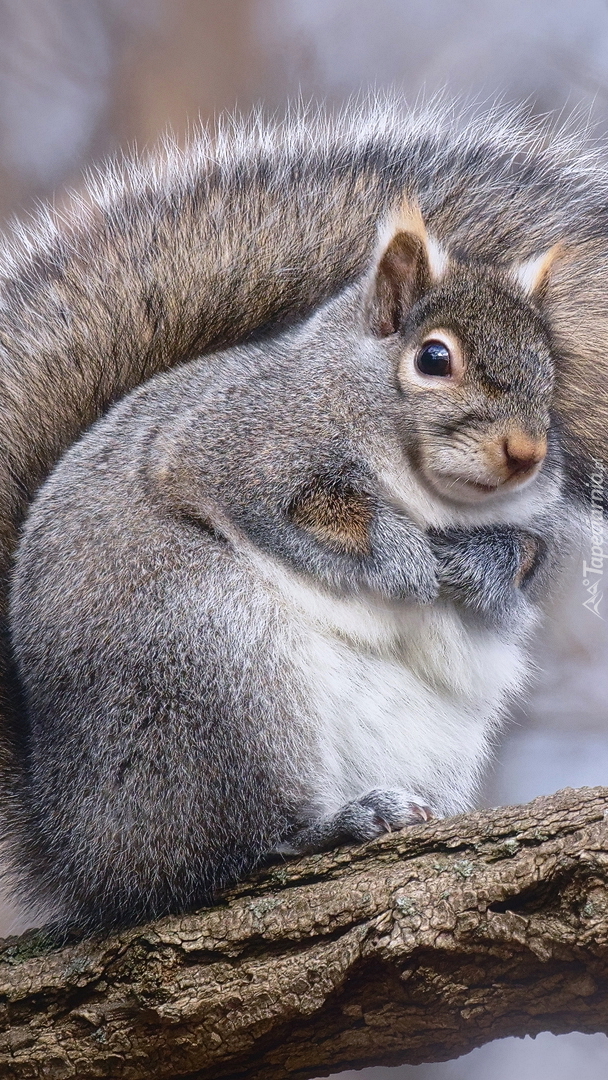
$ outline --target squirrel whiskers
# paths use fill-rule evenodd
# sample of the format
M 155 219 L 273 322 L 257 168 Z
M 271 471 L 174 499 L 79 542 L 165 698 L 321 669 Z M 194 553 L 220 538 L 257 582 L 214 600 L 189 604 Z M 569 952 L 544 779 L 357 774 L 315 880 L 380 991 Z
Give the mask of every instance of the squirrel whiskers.
M 119 924 L 204 902 L 274 850 L 312 850 L 467 806 L 506 702 L 525 677 L 525 644 L 555 566 L 585 455 L 608 459 L 604 388 L 606 321 L 602 295 L 608 235 L 608 179 L 598 151 L 586 151 L 577 135 L 557 135 L 498 112 L 466 120 L 441 104 L 410 114 L 384 103 L 348 117 L 296 116 L 279 126 L 237 125 L 183 153 L 107 169 L 60 217 L 42 214 L 30 229 L 18 229 L 4 257 L 0 314 L 0 567 L 4 619 L 5 815 L 24 895 L 43 897 L 60 921 L 89 927 Z M 13 577 L 11 617 L 7 619 L 9 571 L 23 529 Z

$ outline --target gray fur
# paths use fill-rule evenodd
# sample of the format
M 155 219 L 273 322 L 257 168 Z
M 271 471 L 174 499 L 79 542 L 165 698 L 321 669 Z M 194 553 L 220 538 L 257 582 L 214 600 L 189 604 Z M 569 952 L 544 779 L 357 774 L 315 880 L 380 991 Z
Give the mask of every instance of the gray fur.
M 341 636 L 329 627 L 318 667 L 302 666 L 316 636 L 292 589 L 308 589 L 314 605 L 356 599 L 395 620 L 396 638 L 386 646 L 364 646 L 355 633 L 348 643 L 355 679 L 365 684 L 368 657 L 384 663 L 386 647 L 395 652 L 392 663 L 408 677 L 407 641 L 420 610 L 452 620 L 455 645 L 461 631 L 508 650 L 524 640 L 537 615 L 530 588 L 518 579 L 520 536 L 537 536 L 548 551 L 562 534 L 561 457 L 556 440 L 545 467 L 524 486 L 466 506 L 437 495 L 421 475 L 421 454 L 434 464 L 439 452 L 459 454 L 466 472 L 471 445 L 512 421 L 536 432 L 549 429 L 553 360 L 543 319 L 500 272 L 455 262 L 441 282 L 423 291 L 396 333 L 381 338 L 372 332 L 368 275 L 294 331 L 187 364 L 153 380 L 123 400 L 65 455 L 35 500 L 23 532 L 13 580 L 12 636 L 27 713 L 27 769 L 21 804 L 19 859 L 26 893 L 44 899 L 60 922 L 90 928 L 127 923 L 200 905 L 276 851 L 316 850 L 408 824 L 467 805 L 497 711 L 480 709 L 483 735 L 468 776 L 450 756 L 439 727 L 431 752 L 443 763 L 435 779 L 402 760 L 403 787 L 382 786 L 384 773 L 362 759 L 355 763 L 360 780 L 319 779 L 333 768 L 322 731 L 340 722 L 341 702 L 328 695 L 315 704 L 316 684 L 329 674 Z M 448 325 L 467 345 L 467 373 L 461 390 L 413 392 L 399 383 L 403 355 L 431 327 Z M 331 507 L 345 490 L 357 513 L 369 514 L 369 549 L 354 552 L 337 535 L 324 540 L 294 518 L 294 508 L 313 484 Z M 470 700 L 445 689 L 466 741 Z M 414 761 L 423 714 L 407 736 Z M 421 680 L 434 701 L 433 681 Z
M 467 119 L 442 103 L 411 113 L 383 100 L 332 120 L 322 115 L 297 115 L 278 127 L 258 122 L 227 124 L 215 141 L 204 135 L 184 153 L 172 147 L 148 160 L 111 166 L 59 212 L 45 210 L 30 224 L 16 226 L 6 241 L 0 262 L 0 704 L 3 722 L 1 774 L 5 825 L 31 876 L 31 894 L 52 875 L 57 849 L 46 850 L 44 804 L 34 811 L 29 776 L 31 746 L 22 697 L 12 662 L 7 617 L 9 573 L 20 529 L 36 491 L 71 444 L 121 397 L 150 377 L 206 353 L 295 323 L 364 272 L 376 243 L 378 222 L 405 194 L 415 196 L 430 230 L 457 256 L 504 269 L 561 241 L 566 250 L 549 285 L 543 310 L 558 377 L 551 397 L 567 449 L 566 472 L 579 493 L 586 454 L 608 461 L 605 385 L 608 329 L 605 312 L 607 175 L 601 151 L 589 151 L 583 134 L 561 135 L 497 111 Z M 224 522 L 200 528 L 200 500 L 191 511 L 192 478 L 182 457 L 184 509 L 163 521 L 175 545 L 166 555 L 179 577 L 180 552 L 198 564 L 201 544 L 213 568 L 229 566 L 236 597 L 242 594 L 241 562 L 233 566 L 230 542 L 244 534 L 276 560 L 307 560 L 308 572 L 322 577 L 327 588 L 383 589 L 386 594 L 428 597 L 438 588 L 471 619 L 496 619 L 496 585 L 477 576 L 470 592 L 471 567 L 481 565 L 476 556 L 438 570 L 436 542 L 390 502 L 383 503 L 372 472 L 363 494 L 374 506 L 372 555 L 354 566 L 343 553 L 301 544 L 290 524 L 282 529 L 251 520 L 255 504 L 232 506 L 234 532 L 222 541 Z M 103 792 L 79 766 L 84 746 L 71 758 L 62 742 L 69 732 L 67 721 L 50 759 L 50 776 L 63 769 L 67 786 L 83 782 L 81 808 L 90 807 L 91 829 Z M 24 676 L 45 685 L 50 696 L 57 694 L 53 633 L 29 655 L 22 626 L 19 649 Z M 82 680 L 92 679 L 79 648 L 84 644 L 76 616 L 94 607 L 95 582 L 82 571 L 80 597 L 64 629 Z M 142 645 L 117 582 L 103 586 L 103 606 L 113 597 L 119 658 Z M 113 476 L 101 485 L 102 470 L 96 467 L 100 517 L 121 491 L 125 522 L 141 503 Z M 225 878 L 251 864 L 273 838 L 256 819 L 253 806 L 247 858 L 227 865 Z M 69 543 L 68 508 L 72 494 L 46 531 L 37 574 L 51 563 L 51 534 Z M 238 608 L 237 625 L 272 627 L 280 612 L 264 593 L 262 608 Z M 279 655 L 264 656 L 269 684 L 284 684 L 294 644 L 286 640 Z M 283 699 L 257 704 L 251 689 L 251 714 L 262 739 Z M 196 859 L 186 869 L 179 865 L 193 897 L 205 891 Z M 66 880 L 59 885 L 62 911 L 81 909 L 95 923 L 80 893 L 72 904 Z M 141 566 L 148 534 L 157 540 L 157 525 L 139 535 L 136 557 L 127 544 L 124 557 Z M 293 792 L 284 801 L 273 786 L 278 822 L 291 820 Z M 229 446 L 219 438 L 217 447 L 231 450 L 249 435 L 251 417 L 245 415 Z M 289 724 L 306 726 L 306 702 L 290 701 Z M 128 428 L 129 411 L 138 408 L 137 396 L 107 422 Z M 151 848 L 164 827 L 160 803 L 150 819 Z M 100 631 L 102 650 L 95 663 L 116 661 L 110 640 Z M 219 606 L 210 625 L 233 627 L 232 612 Z M 245 688 L 254 661 L 244 647 L 239 678 Z M 95 541 L 110 563 L 122 548 L 104 547 L 99 532 Z M 243 491 L 241 473 L 231 479 L 235 505 Z M 150 632 L 157 630 L 161 607 L 146 615 Z M 470 528 L 471 522 L 432 523 L 431 527 Z M 395 553 L 403 542 L 413 557 L 401 563 Z M 259 474 L 255 491 L 262 501 L 268 496 Z M 210 378 L 225 361 L 208 359 Z M 113 887 L 112 868 L 107 866 L 106 893 Z M 536 533 L 553 535 L 543 519 Z M 497 557 L 503 561 L 504 537 L 501 533 Z M 281 417 L 289 437 L 289 408 Z M 500 600 L 513 599 L 508 582 Z M 232 753 L 246 755 L 235 738 Z M 271 420 L 281 427 L 277 403 Z M 113 917 L 126 917 L 119 901 Z M 271 344 L 263 355 L 276 362 Z M 215 848 L 224 851 L 221 828 Z

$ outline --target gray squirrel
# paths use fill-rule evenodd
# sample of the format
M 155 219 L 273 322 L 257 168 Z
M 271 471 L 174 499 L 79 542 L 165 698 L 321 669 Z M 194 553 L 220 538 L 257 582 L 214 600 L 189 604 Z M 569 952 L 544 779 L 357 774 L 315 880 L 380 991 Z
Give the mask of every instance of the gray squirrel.
M 38 888 L 57 917 L 93 929 L 200 906 L 274 852 L 312 852 L 468 807 L 504 702 L 521 683 L 542 565 L 564 531 L 561 454 L 550 425 L 553 350 L 538 306 L 553 252 L 509 275 L 451 260 L 426 233 L 416 208 L 407 207 L 394 219 L 371 271 L 301 326 L 275 338 L 196 360 L 135 390 L 67 453 L 41 489 L 26 521 L 15 565 L 10 623 L 30 732 L 27 835 Z
M 11 611 L 6 626 L 4 817 L 21 895 L 46 905 L 59 925 L 95 930 L 194 908 L 277 852 L 313 851 L 467 808 L 506 703 L 525 678 L 527 642 L 580 504 L 585 460 L 602 453 L 601 400 L 578 422 L 578 375 L 602 361 L 600 292 L 607 180 L 595 157 L 583 155 L 577 139 L 547 139 L 500 115 L 459 128 L 441 110 L 400 118 L 393 109 L 354 123 L 295 120 L 291 128 L 232 136 L 218 151 L 202 146 L 189 158 L 112 173 L 61 223 L 45 218 L 17 240 L 4 276 L 0 373 L 5 402 L 0 508 L 5 566 L 13 561 Z

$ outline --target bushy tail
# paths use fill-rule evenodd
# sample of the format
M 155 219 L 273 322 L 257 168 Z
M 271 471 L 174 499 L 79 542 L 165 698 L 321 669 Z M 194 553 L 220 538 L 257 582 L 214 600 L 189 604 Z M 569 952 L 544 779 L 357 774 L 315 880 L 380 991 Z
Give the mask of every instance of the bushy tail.
M 502 262 L 530 255 L 564 237 L 585 242 L 608 231 L 608 182 L 597 153 L 583 152 L 578 136 L 558 136 L 501 112 L 466 119 L 441 102 L 411 114 L 386 101 L 366 106 L 352 106 L 336 118 L 303 112 L 273 127 L 259 121 L 229 122 L 216 138 L 205 136 L 183 153 L 171 146 L 149 161 L 114 166 L 89 180 L 85 193 L 60 211 L 44 210 L 29 226 L 15 227 L 0 258 L 0 619 L 2 708 L 14 742 L 5 744 L 7 759 L 18 749 L 17 729 L 8 719 L 17 696 L 9 681 L 10 656 L 6 620 L 8 576 L 17 533 L 34 492 L 66 448 L 117 399 L 155 373 L 200 354 L 300 318 L 360 272 L 369 257 L 378 224 L 389 207 L 405 194 L 416 197 L 431 229 L 457 251 Z

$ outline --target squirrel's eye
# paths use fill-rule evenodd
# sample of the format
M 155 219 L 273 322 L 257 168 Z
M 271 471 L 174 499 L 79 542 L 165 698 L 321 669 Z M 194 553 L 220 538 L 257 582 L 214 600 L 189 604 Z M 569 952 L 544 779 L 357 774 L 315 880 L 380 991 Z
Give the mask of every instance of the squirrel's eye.
M 452 373 L 451 355 L 449 350 L 446 345 L 439 341 L 431 341 L 424 345 L 417 354 L 415 363 L 418 370 L 425 375 L 443 377 L 448 376 Z

